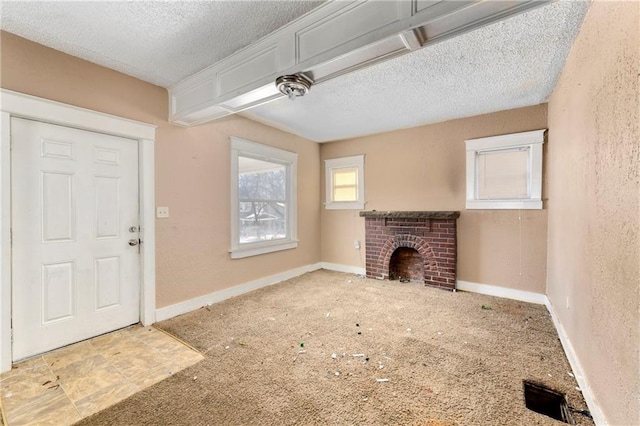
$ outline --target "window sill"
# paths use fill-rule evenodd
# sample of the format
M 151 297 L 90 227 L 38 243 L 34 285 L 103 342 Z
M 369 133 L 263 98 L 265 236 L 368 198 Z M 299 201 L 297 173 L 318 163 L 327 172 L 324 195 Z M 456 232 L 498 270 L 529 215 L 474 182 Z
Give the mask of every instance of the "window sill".
M 362 210 L 366 207 L 364 202 L 345 202 L 343 203 L 326 203 L 324 207 L 328 210 Z
M 500 209 L 523 210 L 540 210 L 544 207 L 541 199 L 529 199 L 525 200 L 466 200 L 466 209 Z
M 273 252 L 297 248 L 298 244 L 298 241 L 293 241 L 287 240 L 282 242 L 272 243 L 267 243 L 247 245 L 246 247 L 237 247 L 230 250 L 231 258 L 236 259 L 254 256 Z

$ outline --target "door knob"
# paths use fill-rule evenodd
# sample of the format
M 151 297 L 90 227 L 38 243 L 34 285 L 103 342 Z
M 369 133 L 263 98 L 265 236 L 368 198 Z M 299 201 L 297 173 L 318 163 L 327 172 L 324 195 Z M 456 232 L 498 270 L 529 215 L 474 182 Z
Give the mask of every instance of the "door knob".
M 139 244 L 139 240 L 137 239 L 130 239 L 128 242 L 129 245 L 131 246 L 135 246 Z

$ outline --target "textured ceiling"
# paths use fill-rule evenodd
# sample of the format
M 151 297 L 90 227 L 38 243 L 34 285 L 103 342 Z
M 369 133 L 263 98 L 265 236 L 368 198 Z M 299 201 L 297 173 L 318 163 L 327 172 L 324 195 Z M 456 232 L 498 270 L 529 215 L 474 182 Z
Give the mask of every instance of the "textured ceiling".
M 237 0 L 233 1 L 85 1 L 69 2 L 65 1 L 1 2 L 1 26 L 4 30 L 55 49 L 164 87 L 168 87 L 239 50 L 320 5 L 323 1 L 258 1 Z
M 377 133 L 503 110 L 534 105 L 545 102 L 553 90 L 573 41 L 578 31 L 588 7 L 585 1 L 568 0 L 550 4 L 391 60 L 314 86 L 306 96 L 292 101 L 285 98 L 245 111 L 243 115 L 319 142 L 330 141 Z
M 291 101 L 283 99 L 246 111 L 243 115 L 316 141 L 331 141 L 542 103 L 551 93 L 588 7 L 586 0 L 562 0 L 389 61 L 314 86 L 306 97 Z M 319 5 L 322 1 L 243 1 L 36 2 L 1 2 L 1 29 L 53 48 L 158 85 L 167 87 L 239 50 Z

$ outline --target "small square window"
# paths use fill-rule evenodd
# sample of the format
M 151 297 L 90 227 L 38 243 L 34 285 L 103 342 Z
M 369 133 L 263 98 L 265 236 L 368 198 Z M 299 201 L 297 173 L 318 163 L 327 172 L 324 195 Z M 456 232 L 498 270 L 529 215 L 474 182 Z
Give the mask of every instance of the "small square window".
M 478 195 L 478 199 L 486 200 L 515 199 L 525 199 L 529 198 L 528 178 L 528 167 L 530 148 L 522 148 L 477 152 Z
M 467 209 L 542 209 L 541 195 L 542 177 L 542 146 L 544 142 L 544 130 L 470 140 L 466 140 L 467 158 Z
M 328 209 L 364 209 L 364 155 L 325 160 L 326 194 L 326 200 L 325 207 Z
M 334 202 L 358 202 L 358 169 L 354 167 L 349 168 L 344 168 L 332 169 L 333 177 L 333 196 L 332 198 Z

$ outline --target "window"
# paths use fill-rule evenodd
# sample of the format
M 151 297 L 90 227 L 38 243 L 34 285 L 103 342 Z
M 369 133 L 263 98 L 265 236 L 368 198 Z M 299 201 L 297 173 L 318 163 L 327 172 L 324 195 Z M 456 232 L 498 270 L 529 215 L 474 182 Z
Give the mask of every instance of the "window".
M 325 160 L 326 197 L 326 201 L 325 205 L 326 209 L 364 209 L 364 155 Z
M 467 159 L 467 198 L 466 205 L 467 209 L 542 209 L 541 191 L 542 183 L 542 148 L 546 129 L 534 131 L 476 139 L 466 141 Z
M 231 258 L 241 258 L 297 247 L 296 232 L 296 176 L 297 154 L 233 137 L 231 141 L 231 209 L 232 237 Z

